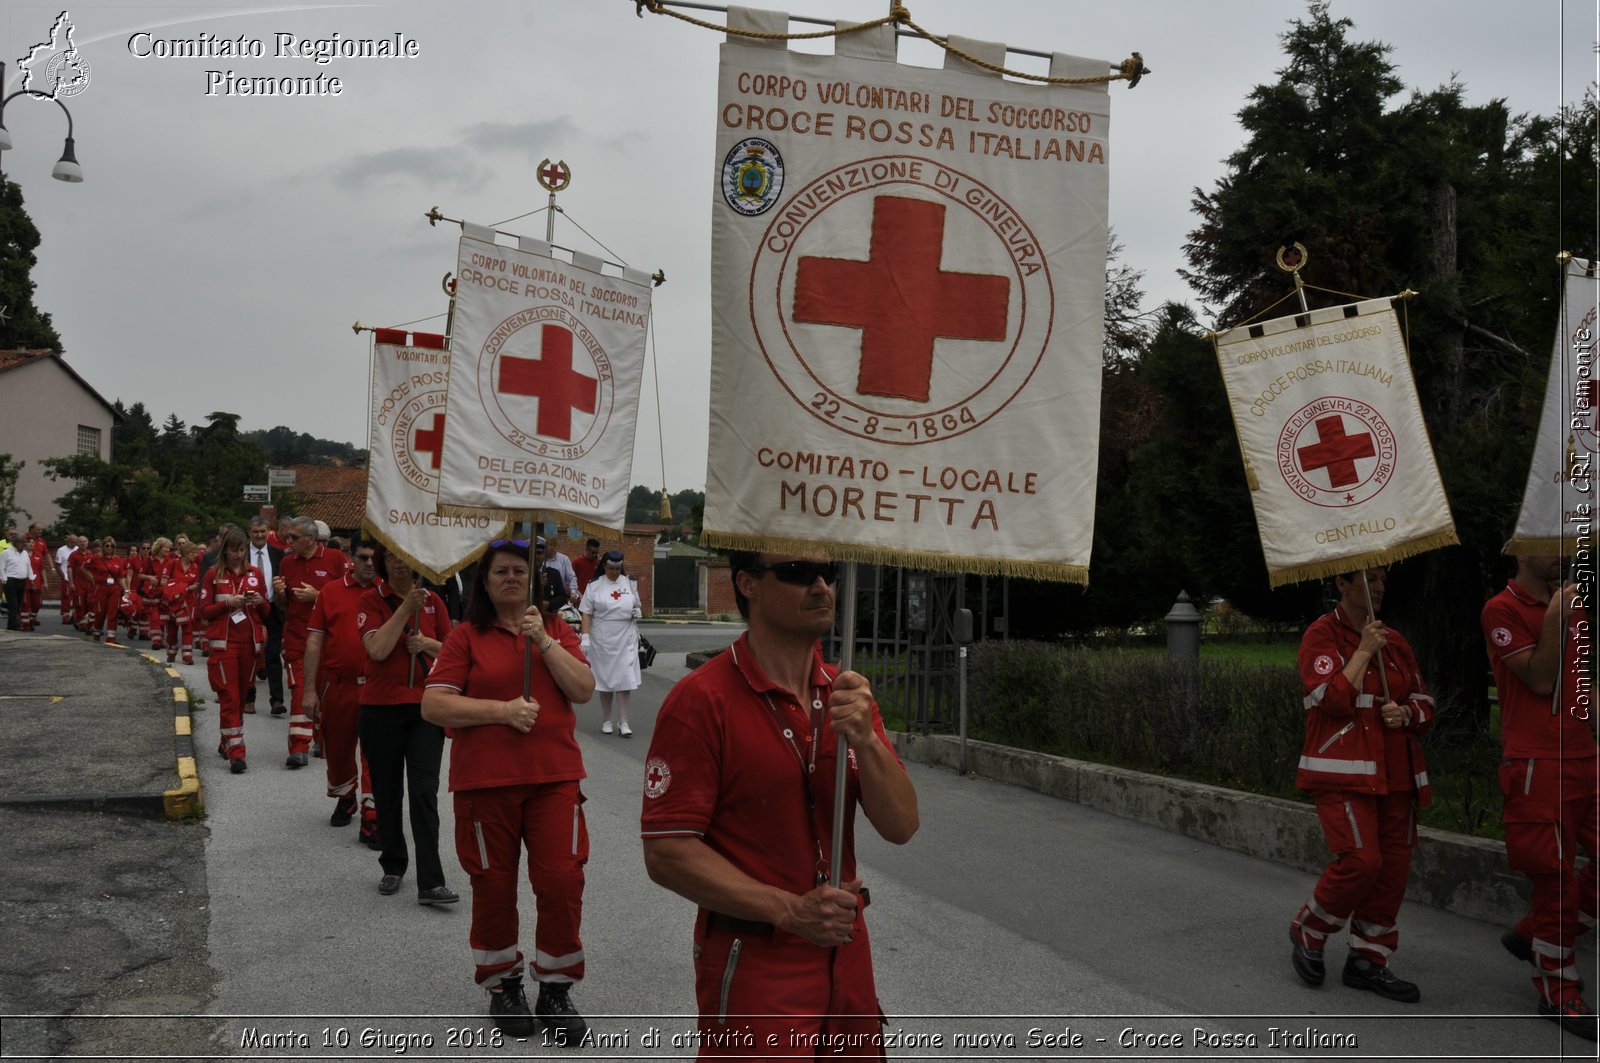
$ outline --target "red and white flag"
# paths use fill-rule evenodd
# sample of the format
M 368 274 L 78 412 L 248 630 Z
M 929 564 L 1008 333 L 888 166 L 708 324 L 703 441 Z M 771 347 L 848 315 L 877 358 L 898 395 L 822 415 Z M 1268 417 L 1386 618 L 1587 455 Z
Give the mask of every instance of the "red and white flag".
M 1087 582 L 1097 463 L 1108 196 L 1108 97 L 1106 84 L 1035 84 L 1006 80 L 954 56 L 941 70 L 897 64 L 893 26 L 839 36 L 835 55 L 795 53 L 778 44 L 731 37 L 722 45 L 713 200 L 713 334 L 710 437 L 703 542 L 737 549 L 821 547 L 839 558 Z M 731 9 L 732 27 L 785 30 L 785 14 Z M 1056 56 L 1052 75 L 1105 76 L 1109 63 Z M 1002 46 L 952 38 L 962 51 L 1003 63 Z
M 1600 451 L 1596 409 L 1600 402 L 1595 355 L 1597 316 L 1600 312 L 1600 281 L 1594 263 L 1575 258 L 1565 260 L 1563 298 L 1534 453 L 1518 519 L 1506 552 L 1515 555 L 1542 555 L 1574 558 L 1593 570 L 1593 558 L 1582 553 L 1593 549 L 1596 497 L 1597 455 Z
M 374 334 L 367 496 L 364 524 L 367 532 L 429 580 L 438 583 L 473 562 L 506 522 L 481 515 L 438 515 L 437 491 L 444 436 L 446 393 L 450 362 L 445 336 L 394 329 L 375 329 Z
M 1241 448 L 1271 585 L 1276 586 L 1382 565 L 1458 541 L 1424 421 L 1398 322 L 1389 299 L 1378 299 L 1276 319 L 1214 334 L 1217 354 Z
M 438 502 L 443 513 L 494 513 L 508 518 L 578 525 L 593 534 L 621 534 L 630 485 L 636 421 L 651 296 L 650 277 L 634 269 L 607 276 L 600 259 L 575 252 L 570 262 L 554 258 L 545 242 L 523 239 L 517 248 L 497 244 L 494 231 L 466 224 L 459 247 L 451 344 L 452 359 Z

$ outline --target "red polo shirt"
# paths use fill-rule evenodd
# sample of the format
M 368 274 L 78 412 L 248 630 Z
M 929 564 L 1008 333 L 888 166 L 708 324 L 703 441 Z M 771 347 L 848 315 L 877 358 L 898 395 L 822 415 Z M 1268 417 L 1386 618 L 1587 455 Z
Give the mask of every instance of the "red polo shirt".
M 336 549 L 319 544 L 315 551 L 306 559 L 293 552 L 285 555 L 276 574 L 284 579 L 286 614 L 282 639 L 283 651 L 285 655 L 297 658 L 303 656 L 308 624 L 315 602 L 303 602 L 292 593 L 294 589 L 307 584 L 319 590 L 326 584 L 339 580 L 345 575 L 348 566 L 345 556 Z
M 579 594 L 583 593 L 589 583 L 593 580 L 600 569 L 601 563 L 600 559 L 590 560 L 585 554 L 572 559 L 571 563 L 576 577 L 577 589 Z
M 826 708 L 837 669 L 824 663 L 819 646 L 814 650 L 811 705 L 802 706 L 791 693 L 771 681 L 757 664 L 745 634 L 722 654 L 677 683 L 658 714 L 647 762 L 641 818 L 642 838 L 695 835 L 756 880 L 802 895 L 815 887 L 831 850 L 837 739 L 828 722 Z M 841 881 L 855 878 L 854 819 L 861 789 L 853 750 L 848 764 Z M 874 732 L 892 752 L 874 703 Z
M 322 632 L 324 636 L 319 666 L 319 680 L 330 678 L 352 683 L 361 677 L 368 661 L 362 642 L 362 633 L 357 623 L 358 603 L 370 587 L 359 582 L 348 572 L 340 581 L 325 586 L 315 602 L 308 624 L 308 631 Z M 371 586 L 383 586 L 381 579 Z
M 1597 749 L 1589 720 L 1577 718 L 1569 710 L 1575 706 L 1586 707 L 1590 716 L 1596 712 L 1593 676 L 1583 669 L 1588 623 L 1586 614 L 1577 610 L 1568 618 L 1567 641 L 1561 656 L 1561 703 L 1557 712 L 1552 712 L 1552 696 L 1536 694 L 1513 674 L 1506 661 L 1534 649 L 1542 631 L 1547 602 L 1540 602 L 1513 580 L 1483 608 L 1481 621 L 1501 707 L 1501 736 L 1506 758 L 1554 758 L 1577 759 L 1596 757 Z
M 420 704 L 429 674 L 431 658 L 418 654 L 414 671 L 403 634 L 387 658 L 380 663 L 361 651 L 365 659 L 360 700 L 361 705 L 391 705 Z M 358 601 L 356 622 L 363 643 L 393 616 L 402 599 L 385 585 L 366 589 Z M 428 599 L 408 624 L 427 637 L 443 642 L 450 633 L 450 623 L 445 605 L 436 593 L 428 590 Z
M 587 777 L 575 733 L 576 715 L 570 702 L 556 684 L 537 649 L 533 652 L 530 697 L 541 705 L 535 725 L 526 734 L 504 724 L 451 728 L 452 742 L 449 785 L 451 791 L 575 780 Z M 521 636 L 497 624 L 482 632 L 470 623 L 461 623 L 450 632 L 426 684 L 470 697 L 493 700 L 512 700 L 521 696 L 523 685 L 523 653 Z M 559 617 L 545 616 L 545 631 L 571 654 L 587 664 L 579 648 L 578 634 Z

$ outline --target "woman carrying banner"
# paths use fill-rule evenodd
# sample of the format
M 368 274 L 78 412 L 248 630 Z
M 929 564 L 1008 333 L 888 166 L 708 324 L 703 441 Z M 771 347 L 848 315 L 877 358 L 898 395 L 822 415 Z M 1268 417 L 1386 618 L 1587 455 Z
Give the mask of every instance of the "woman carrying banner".
M 367 657 L 360 684 L 359 736 L 370 774 L 380 847 L 380 895 L 396 894 L 409 864 L 409 853 L 400 814 L 409 795 L 409 816 L 417 859 L 418 904 L 431 905 L 457 903 L 458 895 L 446 886 L 439 850 L 438 782 L 445 738 L 443 728 L 421 717 L 425 681 L 451 626 L 444 603 L 437 594 L 419 585 L 409 564 L 379 543 L 374 550 L 374 564 L 385 577 L 363 593 L 357 606 L 356 622 Z
M 217 561 L 201 579 L 200 610 L 210 651 L 207 670 L 209 682 L 219 701 L 219 754 L 229 760 L 231 773 L 242 774 L 247 768 L 242 716 L 246 690 L 254 683 L 256 658 L 265 646 L 265 614 L 269 607 L 265 597 L 265 581 L 259 570 L 245 562 L 249 543 L 243 530 L 230 526 L 221 538 Z
M 1333 861 L 1324 870 L 1313 893 L 1290 925 L 1294 971 L 1308 984 L 1319 985 L 1325 980 L 1324 953 L 1327 938 L 1350 922 L 1350 951 L 1341 976 L 1346 985 L 1370 990 L 1395 1001 L 1416 1002 L 1421 996 L 1416 984 L 1397 978 L 1388 968 L 1388 960 L 1398 945 L 1397 914 L 1405 892 L 1412 851 L 1417 841 L 1415 813 L 1431 801 L 1426 769 L 1417 737 L 1432 728 L 1434 709 L 1406 639 L 1374 617 L 1383 603 L 1386 569 L 1376 568 L 1335 577 L 1338 603 L 1306 630 L 1299 652 L 1299 667 L 1306 691 L 1305 737 L 1296 778 L 1297 787 L 1312 794 Z
M 623 553 L 613 550 L 603 555 L 600 573 L 586 587 L 579 605 L 582 632 L 581 647 L 594 675 L 602 713 L 601 733 L 612 734 L 611 709 L 615 698 L 618 715 L 618 732 L 623 737 L 632 737 L 627 714 L 630 693 L 641 685 L 637 621 L 643 614 L 633 581 L 624 574 Z
M 491 993 L 490 1014 L 498 1027 L 516 1037 L 531 1034 L 536 1013 L 548 1044 L 577 1046 L 588 1027 L 568 997 L 571 985 L 584 977 L 585 964 L 580 932 L 588 841 L 579 782 L 586 774 L 576 737 L 573 704 L 588 702 L 595 685 L 576 633 L 561 619 L 527 603 L 546 600 L 537 584 L 530 600 L 529 583 L 543 578 L 546 568 L 531 569 L 527 541 L 495 539 L 480 560 L 464 622 L 452 630 L 429 677 L 422 710 L 425 718 L 452 730 L 449 789 L 454 793 L 457 855 L 472 884 L 472 916 L 469 940 L 476 964 L 476 981 Z M 523 992 L 517 904 L 518 871 L 524 844 L 537 912 L 533 973 L 541 988 L 532 1013 Z

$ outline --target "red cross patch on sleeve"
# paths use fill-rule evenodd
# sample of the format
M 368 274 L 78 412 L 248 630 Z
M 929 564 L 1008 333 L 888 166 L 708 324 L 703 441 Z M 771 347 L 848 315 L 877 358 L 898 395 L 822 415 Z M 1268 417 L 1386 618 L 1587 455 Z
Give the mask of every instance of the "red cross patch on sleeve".
M 1332 657 L 1325 655 L 1321 655 L 1315 659 L 1313 666 L 1314 671 L 1319 675 L 1325 676 L 1331 674 L 1335 668 L 1335 662 Z

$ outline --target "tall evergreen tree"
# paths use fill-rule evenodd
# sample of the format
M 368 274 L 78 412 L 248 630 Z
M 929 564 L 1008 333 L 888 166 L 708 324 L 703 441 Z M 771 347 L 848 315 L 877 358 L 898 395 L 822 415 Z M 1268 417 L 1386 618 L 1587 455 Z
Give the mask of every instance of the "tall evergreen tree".
M 20 186 L 0 175 L 0 307 L 4 312 L 0 325 L 0 349 L 20 348 L 62 350 L 61 340 L 52 325 L 50 315 L 37 310 L 33 298 L 36 286 L 30 274 L 37 261 L 35 250 L 41 242 L 39 231 L 25 211 Z

